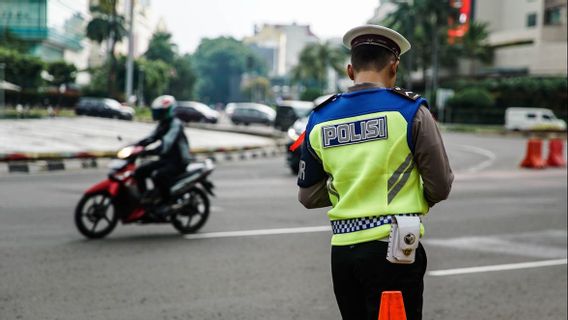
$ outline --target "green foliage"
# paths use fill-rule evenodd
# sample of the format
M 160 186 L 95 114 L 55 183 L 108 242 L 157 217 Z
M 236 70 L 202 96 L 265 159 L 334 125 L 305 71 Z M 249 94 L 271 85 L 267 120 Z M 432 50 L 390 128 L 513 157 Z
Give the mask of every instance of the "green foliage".
M 47 72 L 53 77 L 52 84 L 58 86 L 62 84 L 74 83 L 76 77 L 77 69 L 73 64 L 69 64 L 63 61 L 51 62 L 53 63 L 48 64 L 47 68 Z
M 161 95 L 165 93 L 166 87 L 168 89 L 170 72 L 171 68 L 164 62 L 159 60 L 157 61 L 152 61 L 143 59 L 139 59 L 139 64 L 142 69 L 144 73 L 144 93 L 145 101 L 149 102 Z
M 151 60 L 160 60 L 168 64 L 173 65 L 175 61 L 177 54 L 177 45 L 172 42 L 170 33 L 157 31 L 158 32 L 154 33 L 149 43 L 148 49 L 144 55 L 146 59 Z
M 175 58 L 172 65 L 173 70 L 173 74 L 170 79 L 169 85 L 166 92 L 174 96 L 179 100 L 192 100 L 194 96 L 194 89 L 196 81 L 196 78 L 192 62 L 192 57 L 188 54 Z
M 5 77 L 6 81 L 10 82 L 22 87 L 24 89 L 31 89 L 36 90 L 42 83 L 41 73 L 44 67 L 44 63 L 37 57 L 21 53 L 15 50 L 12 50 L 0 47 L 0 63 L 5 63 Z
M 106 40 L 110 40 L 109 55 L 109 60 L 106 84 L 106 95 L 112 97 L 117 97 L 116 86 L 116 68 L 115 49 L 116 43 L 120 42 L 127 34 L 125 26 L 125 18 L 117 13 L 117 0 L 99 0 L 96 5 L 90 7 L 92 19 L 88 24 L 86 28 L 86 36 L 92 40 L 101 43 Z
M 466 88 L 462 90 L 457 92 L 454 96 L 447 101 L 447 105 L 453 109 L 478 109 L 489 108 L 493 106 L 495 101 L 490 92 L 486 89 L 473 87 L 474 88 Z
M 160 95 L 164 94 L 168 88 L 171 70 L 171 67 L 161 60 L 153 61 L 141 58 L 134 61 L 133 82 L 136 86 L 139 82 L 139 76 L 143 73 L 143 80 L 142 78 L 144 97 L 146 102 L 150 101 Z M 86 95 L 103 97 L 107 97 L 105 89 L 108 67 L 104 65 L 93 71 L 90 85 L 84 89 Z M 116 83 L 119 88 L 124 88 L 126 79 L 126 57 L 122 56 L 118 58 Z M 125 98 L 120 95 L 119 99 L 123 100 Z
M 329 43 L 315 43 L 306 46 L 300 53 L 298 65 L 292 71 L 292 78 L 295 82 L 299 82 L 311 89 L 318 90 L 318 96 L 321 95 L 327 86 L 327 73 L 330 68 L 338 73 L 344 72 L 345 62 L 347 58 L 347 52 L 340 47 L 333 46 Z
M 320 90 L 317 88 L 308 88 L 302 92 L 300 96 L 300 100 L 307 101 L 312 101 L 321 96 L 321 90 Z
M 125 27 L 125 20 L 124 16 L 117 14 L 116 8 L 117 4 L 117 0 L 99 0 L 98 5 L 90 7 L 91 13 L 93 17 L 86 27 L 86 34 L 88 38 L 99 43 L 112 38 L 112 45 L 114 50 L 114 44 L 121 41 L 127 35 L 127 31 Z
M 494 97 L 494 105 L 490 108 L 473 110 L 476 112 L 473 116 L 479 118 L 479 123 L 502 123 L 504 118 L 505 109 L 509 107 L 530 107 L 547 108 L 552 109 L 557 116 L 566 120 L 568 117 L 568 112 L 566 106 L 568 103 L 568 79 L 565 77 L 550 77 L 546 78 L 526 77 L 514 77 L 510 78 L 492 78 L 481 80 L 464 80 L 454 81 L 445 85 L 457 91 L 458 93 L 474 89 L 486 92 L 490 92 L 492 97 Z M 454 122 L 469 122 L 472 118 L 472 114 L 468 114 L 461 105 L 454 102 L 452 98 L 448 103 L 451 103 L 450 108 L 458 108 L 452 111 Z
M 5 27 L 0 27 L 0 42 L 2 45 L 2 47 L 8 48 L 19 52 L 24 54 L 28 52 L 29 48 L 29 43 L 17 37 L 11 32 L 9 28 Z
M 434 48 L 432 41 L 435 36 L 438 40 L 439 45 L 438 52 L 442 66 L 452 67 L 456 65 L 456 53 L 452 46 L 447 43 L 448 17 L 454 14 L 456 10 L 449 5 L 448 1 L 430 0 L 422 0 L 420 1 L 414 1 L 412 5 L 407 2 L 400 2 L 396 10 L 391 13 L 387 18 L 386 25 L 397 30 L 408 37 L 411 42 L 412 47 L 411 52 L 402 56 L 403 64 L 411 55 L 414 61 L 413 68 L 425 70 L 432 66 L 432 56 Z
M 250 49 L 241 42 L 231 37 L 219 37 L 214 39 L 203 39 L 197 49 L 193 57 L 198 76 L 197 90 L 200 100 L 206 103 L 212 103 L 221 102 L 226 103 L 240 94 L 240 90 L 239 86 L 241 75 L 246 72 L 260 74 L 264 74 L 266 69 L 262 61 L 257 57 L 253 53 Z

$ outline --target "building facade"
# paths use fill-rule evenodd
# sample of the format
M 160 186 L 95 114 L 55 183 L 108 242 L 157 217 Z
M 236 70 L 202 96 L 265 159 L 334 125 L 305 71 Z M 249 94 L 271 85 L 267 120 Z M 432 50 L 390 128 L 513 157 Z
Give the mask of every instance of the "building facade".
M 542 75 L 567 75 L 567 0 L 474 0 L 473 21 L 487 23 L 490 32 L 489 43 L 496 50 L 492 67 L 498 71 L 518 73 L 524 73 L 537 76 Z
M 255 32 L 253 36 L 244 39 L 244 43 L 248 44 L 254 52 L 266 61 L 270 77 L 283 77 L 287 76 L 293 67 L 297 65 L 300 53 L 307 44 L 319 42 L 319 38 L 312 33 L 309 25 L 299 25 L 294 23 L 286 25 L 274 25 L 266 24 L 260 27 L 255 27 Z
M 106 59 L 108 52 L 106 44 L 100 45 L 86 38 L 86 27 L 91 18 L 90 6 L 96 4 L 98 0 L 0 0 L 0 32 L 6 30 L 13 36 L 26 42 L 29 48 L 29 53 L 39 57 L 46 62 L 50 62 L 63 60 L 76 66 L 79 71 L 86 70 L 90 67 L 100 66 Z M 140 56 L 145 52 L 153 32 L 152 15 L 150 8 L 150 0 L 135 0 L 134 21 L 134 56 Z M 128 18 L 130 0 L 117 0 L 117 12 Z M 115 47 L 118 54 L 128 54 L 128 42 L 126 38 Z M 77 76 L 77 83 L 82 85 L 88 83 L 90 79 L 87 72 L 79 72 Z

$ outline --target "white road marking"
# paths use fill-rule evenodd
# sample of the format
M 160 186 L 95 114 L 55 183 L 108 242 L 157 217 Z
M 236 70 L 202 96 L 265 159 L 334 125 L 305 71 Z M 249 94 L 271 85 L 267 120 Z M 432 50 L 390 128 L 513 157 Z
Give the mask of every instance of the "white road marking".
M 509 234 L 503 234 L 496 236 L 474 236 L 440 239 L 426 239 L 422 241 L 425 245 L 465 250 L 494 253 L 505 255 L 512 255 L 547 259 L 562 258 L 566 256 L 566 247 L 565 240 L 567 236 L 566 230 L 542 230 L 538 231 Z
M 481 148 L 469 145 L 458 145 L 458 147 L 467 151 L 481 155 L 487 158 L 487 159 L 481 162 L 474 166 L 468 168 L 468 169 L 464 170 L 469 173 L 473 173 L 478 172 L 492 165 L 496 159 L 496 155 L 492 152 L 486 149 Z
M 568 259 L 564 258 L 565 259 L 560 259 L 540 261 L 506 264 L 485 266 L 473 267 L 450 269 L 431 271 L 427 272 L 427 275 L 432 276 L 446 276 L 467 274 L 476 273 L 481 273 L 499 271 L 515 270 L 524 269 L 544 267 L 562 265 L 567 265 Z
M 303 233 L 326 232 L 331 230 L 331 226 L 313 226 L 311 227 L 283 228 L 269 229 L 245 230 L 239 231 L 217 232 L 185 235 L 184 237 L 191 240 L 196 239 L 223 238 L 236 237 L 259 236 L 271 235 L 292 234 Z

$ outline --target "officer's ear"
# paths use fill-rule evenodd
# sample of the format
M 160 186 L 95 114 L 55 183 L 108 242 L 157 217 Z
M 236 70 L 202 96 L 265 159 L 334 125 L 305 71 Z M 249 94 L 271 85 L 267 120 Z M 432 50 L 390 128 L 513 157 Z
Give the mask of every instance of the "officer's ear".
M 398 67 L 400 63 L 400 59 L 396 59 L 390 66 L 391 70 L 391 76 L 396 76 L 398 69 Z
M 352 80 L 354 80 L 354 70 L 352 64 L 348 64 L 347 67 L 347 71 L 346 69 L 348 77 Z

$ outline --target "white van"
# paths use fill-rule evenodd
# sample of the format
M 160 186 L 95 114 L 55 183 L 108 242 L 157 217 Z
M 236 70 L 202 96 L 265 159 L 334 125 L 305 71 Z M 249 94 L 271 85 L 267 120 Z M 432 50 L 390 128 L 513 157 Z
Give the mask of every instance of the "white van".
M 507 108 L 505 115 L 505 128 L 508 130 L 522 131 L 529 130 L 566 130 L 566 123 L 564 120 L 558 119 L 550 109 L 542 108 Z

